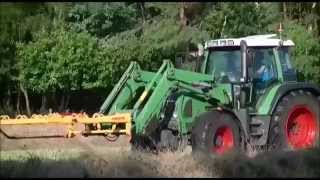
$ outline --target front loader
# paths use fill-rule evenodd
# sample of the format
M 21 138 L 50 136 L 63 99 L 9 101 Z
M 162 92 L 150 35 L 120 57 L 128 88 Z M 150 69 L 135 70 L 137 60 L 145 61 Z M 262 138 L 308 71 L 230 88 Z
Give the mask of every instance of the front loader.
M 234 39 L 219 39 L 206 42 L 203 55 L 196 59 L 197 68 L 184 70 L 166 59 L 157 72 L 142 71 L 136 62 L 132 62 L 119 81 L 108 96 L 98 112 L 92 118 L 85 115 L 61 116 L 54 114 L 43 117 L 19 117 L 19 119 L 11 119 L 6 116 L 0 117 L 0 125 L 13 124 L 57 123 L 68 124 L 68 137 L 78 134 L 87 135 L 116 135 L 125 134 L 131 136 L 130 143 L 135 147 L 149 148 L 157 150 L 169 148 L 173 150 L 182 149 L 190 143 L 194 152 L 201 151 L 217 154 L 223 154 L 230 151 L 240 151 L 249 145 L 255 147 L 267 147 L 273 149 L 298 149 L 319 146 L 320 88 L 314 84 L 298 81 L 296 71 L 291 64 L 290 48 L 294 46 L 292 41 L 272 38 L 275 35 L 260 35 Z M 79 131 L 74 128 L 76 123 L 85 124 L 85 130 Z

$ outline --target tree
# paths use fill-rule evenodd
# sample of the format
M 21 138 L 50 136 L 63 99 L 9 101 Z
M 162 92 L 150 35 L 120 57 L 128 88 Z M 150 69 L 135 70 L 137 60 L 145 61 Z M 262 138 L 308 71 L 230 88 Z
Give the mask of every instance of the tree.
M 48 93 L 54 93 L 59 90 L 63 91 L 68 97 L 68 93 L 73 90 L 80 90 L 84 88 L 93 88 L 98 75 L 96 70 L 100 63 L 97 59 L 98 43 L 96 39 L 85 32 L 77 33 L 70 31 L 66 31 L 63 27 L 57 29 L 50 33 L 41 32 L 35 41 L 27 44 L 19 44 L 18 48 L 19 66 L 20 72 L 19 81 L 26 85 L 26 88 L 36 93 L 44 95 L 44 99 Z M 64 95 L 61 101 L 64 104 Z M 61 110 L 65 106 L 67 105 L 61 105 Z
M 70 22 L 72 28 L 79 32 L 82 31 L 88 32 L 92 35 L 102 38 L 108 35 L 113 35 L 116 33 L 124 31 L 129 29 L 135 26 L 136 22 L 137 12 L 133 5 L 125 5 L 125 3 L 117 2 L 111 3 L 94 3 L 78 4 L 74 6 L 69 13 L 68 22 Z
M 5 103 L 4 107 L 8 108 L 12 106 L 12 101 L 14 94 L 18 93 L 19 95 L 21 87 L 18 83 L 17 78 L 18 75 L 16 63 L 16 42 L 27 42 L 32 40 L 33 36 L 32 32 L 35 32 L 46 27 L 50 22 L 47 16 L 43 12 L 43 3 L 1 3 L 0 6 L 1 26 L 0 27 L 0 48 L 1 46 L 0 55 L 2 60 L 0 63 L 0 67 L 1 71 L 0 75 L 0 83 L 4 85 L 1 87 L 0 96 L 4 96 Z M 17 109 L 19 112 L 19 104 L 20 100 L 18 94 L 17 99 Z
M 285 32 L 284 33 L 285 36 L 293 40 L 295 44 L 294 53 L 293 51 L 294 59 L 294 63 L 297 69 L 301 74 L 304 79 L 320 84 L 320 46 L 319 41 L 320 43 L 320 37 L 315 37 L 315 33 L 307 30 L 307 28 L 300 24 L 295 21 L 289 21 L 285 23 L 284 28 Z
M 274 23 L 280 23 L 277 20 L 279 16 L 278 5 L 269 3 L 263 3 L 258 6 L 254 3 L 219 3 L 213 6 L 210 12 L 204 19 L 201 25 L 201 28 L 209 32 L 212 38 L 234 37 L 232 38 L 247 36 L 249 35 L 265 33 L 274 31 Z

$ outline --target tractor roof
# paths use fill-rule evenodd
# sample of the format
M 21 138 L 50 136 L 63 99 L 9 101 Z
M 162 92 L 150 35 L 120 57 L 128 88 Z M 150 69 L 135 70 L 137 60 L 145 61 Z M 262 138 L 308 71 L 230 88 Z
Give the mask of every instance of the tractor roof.
M 274 34 L 269 34 L 265 35 L 258 35 L 250 36 L 239 38 L 218 39 L 207 41 L 205 44 L 205 48 L 216 47 L 240 46 L 240 42 L 241 40 L 245 40 L 246 41 L 248 46 L 255 47 L 260 46 L 279 46 L 281 42 L 282 44 L 282 46 L 294 46 L 294 45 L 293 41 L 289 40 L 285 40 L 277 39 L 276 36 L 278 35 Z

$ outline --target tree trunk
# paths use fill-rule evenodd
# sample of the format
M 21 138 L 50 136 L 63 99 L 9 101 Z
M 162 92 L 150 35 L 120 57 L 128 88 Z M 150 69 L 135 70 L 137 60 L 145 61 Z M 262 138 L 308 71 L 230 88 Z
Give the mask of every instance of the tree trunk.
M 27 114 L 29 116 L 31 116 L 30 105 L 29 100 L 28 93 L 24 86 L 23 87 L 22 83 L 20 83 L 20 88 L 24 95 L 25 99 Z
M 145 13 L 145 9 L 144 2 L 140 2 L 138 3 L 141 11 L 141 14 L 143 23 L 144 25 L 146 20 Z
M 227 20 L 227 16 L 224 16 L 224 22 L 221 30 L 220 37 L 220 38 L 224 38 L 224 31 L 226 24 Z
M 42 96 L 42 103 L 40 109 L 40 113 L 42 114 L 46 112 L 47 108 L 47 97 L 44 93 Z
M 181 2 L 180 5 L 180 12 L 179 10 L 180 18 L 180 23 L 182 27 L 188 26 L 187 25 L 187 18 L 185 14 L 185 2 Z
M 55 111 L 57 111 L 59 107 L 58 108 L 57 97 L 56 92 L 53 92 L 51 95 L 52 106 L 49 108 L 51 108 Z
M 16 107 L 17 114 L 21 114 L 20 107 L 20 100 L 21 92 L 22 91 L 18 90 L 17 98 L 17 102 Z
M 69 93 L 66 98 L 66 100 L 64 105 L 64 109 L 70 109 L 68 108 L 69 104 L 71 95 L 70 97 Z
M 300 24 L 302 21 L 302 3 L 298 3 L 299 7 L 299 20 L 298 20 Z
M 11 93 L 10 88 L 9 86 L 7 92 L 7 96 L 6 100 L 5 105 L 7 108 L 7 110 L 9 106 L 10 108 L 11 102 Z
M 283 2 L 283 16 L 285 22 L 287 18 L 287 11 L 286 2 Z
M 320 18 L 319 19 L 318 17 L 317 23 L 318 36 L 320 36 Z M 320 17 L 320 6 L 319 4 L 316 4 L 317 8 L 316 6 L 316 11 L 318 16 L 319 18 Z
M 60 102 L 60 104 L 58 110 L 60 112 L 62 112 L 64 108 L 65 104 L 64 106 L 65 102 L 65 95 L 62 95 Z
M 318 25 L 317 20 L 318 22 L 320 18 L 319 14 L 320 15 L 319 13 L 318 18 L 314 18 L 314 20 L 313 25 L 316 33 L 319 33 Z M 317 15 L 317 8 L 316 8 L 318 4 L 317 3 L 313 3 L 312 6 L 311 12 L 315 15 Z M 320 7 L 318 6 L 319 11 L 320 9 Z

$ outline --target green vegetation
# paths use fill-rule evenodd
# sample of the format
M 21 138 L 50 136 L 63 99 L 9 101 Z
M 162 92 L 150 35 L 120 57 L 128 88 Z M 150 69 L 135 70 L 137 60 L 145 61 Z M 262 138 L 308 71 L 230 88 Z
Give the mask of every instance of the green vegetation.
M 137 61 L 145 69 L 156 70 L 165 58 L 173 60 L 177 52 L 186 51 L 193 45 L 208 39 L 226 37 L 239 37 L 249 35 L 267 33 L 277 33 L 277 28 L 281 21 L 284 29 L 283 36 L 294 40 L 296 47 L 293 53 L 296 67 L 301 73 L 301 78 L 320 84 L 320 3 L 295 3 L 281 2 L 269 3 L 255 3 L 251 2 L 243 3 L 220 2 L 208 3 L 150 3 L 101 2 L 39 3 L 0 3 L 0 58 L 0 114 L 28 113 L 26 114 L 45 112 L 50 108 L 56 111 L 62 111 L 74 104 L 80 104 L 81 99 L 74 98 L 86 92 L 93 94 L 101 94 L 102 101 L 113 86 L 119 79 L 127 67 L 130 61 Z M 100 103 L 94 103 L 92 109 L 97 109 Z M 87 110 L 88 106 L 81 106 L 82 109 Z

